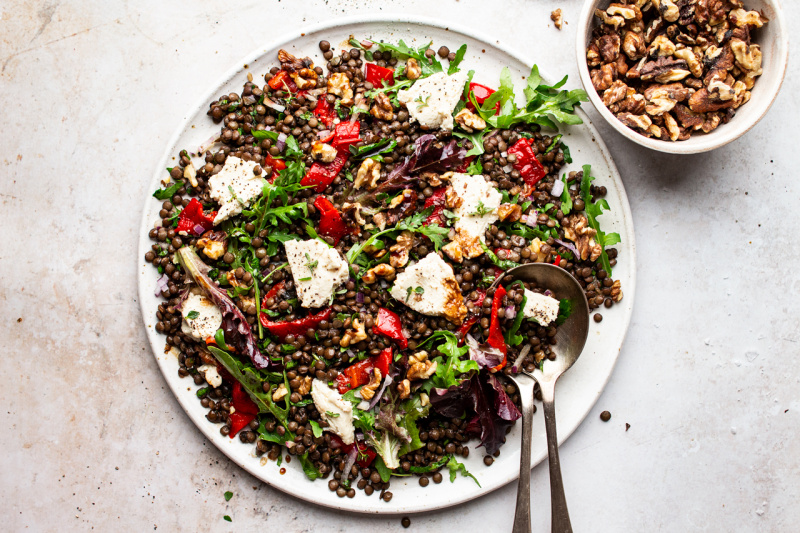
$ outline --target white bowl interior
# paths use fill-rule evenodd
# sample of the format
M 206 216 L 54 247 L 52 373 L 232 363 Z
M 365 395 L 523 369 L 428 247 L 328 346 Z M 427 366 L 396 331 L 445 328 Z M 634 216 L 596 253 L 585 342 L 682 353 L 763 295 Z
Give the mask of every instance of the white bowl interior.
M 394 496 L 390 503 L 379 501 L 376 495 L 368 497 L 359 491 L 355 499 L 339 498 L 328 489 L 326 481 L 308 482 L 296 461 L 281 466 L 287 470 L 283 475 L 274 462 L 261 463 L 254 455 L 255 446 L 220 435 L 218 424 L 210 424 L 194 392 L 198 389 L 191 380 L 178 378 L 178 359 L 164 352 L 164 336 L 155 332 L 155 313 L 159 300 L 152 294 L 158 274 L 143 258 L 151 243 L 146 233 L 159 219 L 160 202 L 148 196 L 144 204 L 138 258 L 140 303 L 152 349 L 167 382 L 181 405 L 203 434 L 233 461 L 258 478 L 281 490 L 313 503 L 349 511 L 368 513 L 407 513 L 431 510 L 458 504 L 480 496 L 515 479 L 518 474 L 520 429 L 517 423 L 500 455 L 490 469 L 483 466 L 481 449 L 476 449 L 474 440 L 466 466 L 481 481 L 481 489 L 470 479 L 459 477 L 452 485 L 447 478 L 442 484 L 419 488 L 416 478 L 393 478 L 391 488 Z M 518 85 L 530 72 L 531 63 L 527 58 L 492 45 L 493 39 L 477 36 L 475 31 L 458 29 L 428 20 L 392 21 L 363 17 L 359 19 L 341 19 L 293 33 L 250 55 L 236 65 L 248 65 L 249 69 L 234 68 L 193 108 L 167 145 L 165 153 L 154 174 L 151 190 L 157 189 L 165 167 L 173 166 L 175 154 L 182 149 L 193 151 L 219 128 L 206 116 L 207 104 L 218 95 L 241 90 L 249 70 L 257 80 L 276 62 L 277 49 L 284 48 L 295 54 L 310 55 L 318 64 L 324 64 L 316 44 L 323 39 L 329 40 L 338 50 L 351 34 L 359 37 L 396 42 L 401 39 L 418 47 L 433 39 L 436 45 L 447 45 L 453 50 L 465 42 L 469 49 L 462 66 L 476 70 L 475 81 L 497 86 L 501 68 L 508 65 Z M 622 181 L 607 149 L 583 112 L 584 124 L 562 130 L 575 162 L 567 170 L 579 170 L 582 164 L 591 163 L 598 184 L 607 186 L 611 210 L 601 218 L 605 231 L 617 231 L 623 236 L 614 277 L 621 280 L 625 299 L 611 310 L 604 310 L 602 324 L 592 323 L 586 348 L 580 360 L 559 382 L 558 419 L 560 441 L 565 441 L 579 425 L 597 400 L 610 376 L 622 345 L 632 312 L 635 284 L 635 249 L 633 223 Z M 543 419 L 539 413 L 534 417 L 532 465 L 539 463 L 547 454 Z
M 596 109 L 616 130 L 631 140 L 643 146 L 662 152 L 681 154 L 700 153 L 718 148 L 740 137 L 752 128 L 766 113 L 777 96 L 784 78 L 788 60 L 788 38 L 779 0 L 745 0 L 745 8 L 760 11 L 771 21 L 763 27 L 753 32 L 753 42 L 761 46 L 763 57 L 763 73 L 757 80 L 753 88 L 750 101 L 738 109 L 733 119 L 727 124 L 723 124 L 709 134 L 695 133 L 688 140 L 674 142 L 645 137 L 625 126 L 607 109 L 592 84 L 585 56 L 586 47 L 591 38 L 591 32 L 598 22 L 594 15 L 596 8 L 607 8 L 612 0 L 588 0 L 584 5 L 577 34 L 577 56 L 579 71 L 583 85 Z

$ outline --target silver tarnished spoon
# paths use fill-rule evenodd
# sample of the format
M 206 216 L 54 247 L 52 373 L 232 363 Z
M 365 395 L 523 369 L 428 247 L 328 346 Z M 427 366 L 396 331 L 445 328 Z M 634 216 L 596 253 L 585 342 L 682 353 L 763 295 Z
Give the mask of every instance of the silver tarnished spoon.
M 572 307 L 571 313 L 565 322 L 557 328 L 556 343 L 553 347 L 556 357 L 553 361 L 545 360 L 541 370 L 537 368 L 531 373 L 522 370 L 515 376 L 509 376 L 519 389 L 522 408 L 522 442 L 520 456 L 520 470 L 513 533 L 531 533 L 530 512 L 530 487 L 532 424 L 534 392 L 534 383 L 538 383 L 541 391 L 547 436 L 551 494 L 551 533 L 571 533 L 572 529 L 565 496 L 559 460 L 554 401 L 556 383 L 559 377 L 576 362 L 582 351 L 588 335 L 589 321 L 589 306 L 583 290 L 576 280 L 562 268 L 547 263 L 532 263 L 513 268 L 507 271 L 493 283 L 494 287 L 511 276 L 515 280 L 534 283 L 538 286 L 552 291 L 555 298 L 569 300 Z

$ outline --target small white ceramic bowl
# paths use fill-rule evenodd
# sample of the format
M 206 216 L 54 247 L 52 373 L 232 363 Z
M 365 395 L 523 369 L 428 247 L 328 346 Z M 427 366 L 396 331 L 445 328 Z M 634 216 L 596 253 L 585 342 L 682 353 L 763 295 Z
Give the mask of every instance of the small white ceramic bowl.
M 606 8 L 614 0 L 587 0 L 582 11 L 577 36 L 577 62 L 582 83 L 596 109 L 611 126 L 624 136 L 641 145 L 664 153 L 687 154 L 706 152 L 728 144 L 749 131 L 767 112 L 777 96 L 785 75 L 788 59 L 788 35 L 779 0 L 744 0 L 745 9 L 761 11 L 769 22 L 753 33 L 753 42 L 760 45 L 763 56 L 762 65 L 763 73 L 755 82 L 750 101 L 736 110 L 736 115 L 726 124 L 722 124 L 710 133 L 695 133 L 686 141 L 673 141 L 648 138 L 625 126 L 610 112 L 593 86 L 586 59 L 586 50 L 592 31 L 598 23 L 594 13 L 597 8 Z

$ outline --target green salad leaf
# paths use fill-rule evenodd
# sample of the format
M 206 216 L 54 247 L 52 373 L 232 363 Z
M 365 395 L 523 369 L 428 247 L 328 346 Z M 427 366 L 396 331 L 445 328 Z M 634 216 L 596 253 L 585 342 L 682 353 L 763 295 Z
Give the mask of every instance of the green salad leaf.
M 580 192 L 585 205 L 585 212 L 589 226 L 596 231 L 595 241 L 601 246 L 602 250 L 600 258 L 600 264 L 610 277 L 612 270 L 605 248 L 606 246 L 610 246 L 621 242 L 621 236 L 617 233 L 606 234 L 600 229 L 600 225 L 597 219 L 604 211 L 610 209 L 608 202 L 604 197 L 594 202 L 591 192 L 591 182 L 596 178 L 591 175 L 591 165 L 584 165 Z

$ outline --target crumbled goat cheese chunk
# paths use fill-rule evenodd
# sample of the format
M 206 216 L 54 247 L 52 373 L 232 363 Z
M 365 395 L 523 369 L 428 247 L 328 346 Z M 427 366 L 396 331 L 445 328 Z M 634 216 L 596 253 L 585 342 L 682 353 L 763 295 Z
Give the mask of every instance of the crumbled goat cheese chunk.
M 198 372 L 204 375 L 206 382 L 214 388 L 219 387 L 222 383 L 222 379 L 217 370 L 215 366 L 205 364 L 198 367 Z
M 284 245 L 298 295 L 302 306 L 308 308 L 316 308 L 328 305 L 336 288 L 349 279 L 349 271 L 347 263 L 338 251 L 317 239 L 304 240 L 295 240 L 287 241 Z
M 353 421 L 353 407 L 350 401 L 344 400 L 338 392 L 328 387 L 327 383 L 318 379 L 313 379 L 312 384 L 311 395 L 316 408 L 322 419 L 326 421 L 330 429 L 340 437 L 345 444 L 351 444 L 355 441 Z
M 181 327 L 183 333 L 190 336 L 197 341 L 203 341 L 209 337 L 213 337 L 221 326 L 222 322 L 222 314 L 216 305 L 209 299 L 202 295 L 195 294 L 191 293 L 183 303 L 181 310 L 183 319 Z M 195 317 L 190 319 L 190 315 Z
M 485 231 L 499 218 L 498 209 L 502 201 L 502 195 L 486 181 L 483 175 L 469 175 L 461 173 L 455 173 L 451 179 L 451 184 L 457 196 L 462 199 L 462 204 L 453 212 L 459 217 L 454 226 L 457 231 L 462 230 L 471 237 L 478 238 L 485 243 Z
M 424 128 L 435 129 L 452 130 L 454 123 L 452 114 L 456 105 L 462 96 L 467 75 L 461 72 L 448 76 L 444 71 L 425 78 L 418 79 L 409 89 L 399 91 L 397 96 L 398 101 L 405 104 L 411 116 L 412 120 L 416 120 Z
M 264 183 L 262 176 L 253 174 L 253 170 L 258 163 L 251 161 L 246 161 L 234 156 L 228 156 L 221 171 L 209 179 L 210 197 L 218 202 L 220 207 L 214 221 L 214 226 L 233 216 L 240 214 L 245 206 L 249 206 L 262 192 Z
M 523 312 L 524 317 L 531 318 L 543 326 L 547 326 L 558 317 L 560 303 L 557 299 L 525 289 L 524 293 L 527 299 Z
M 463 299 L 451 265 L 445 262 L 437 253 L 431 252 L 421 260 L 409 266 L 402 272 L 398 274 L 395 282 L 390 291 L 391 296 L 405 304 L 412 309 L 420 313 L 431 316 L 445 316 L 452 322 L 460 324 L 466 315 L 467 310 L 463 303 Z

